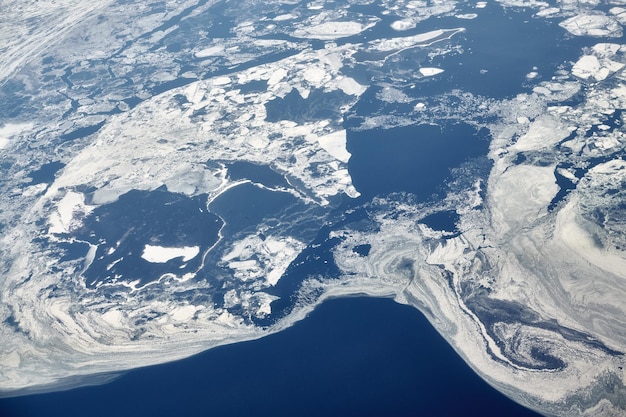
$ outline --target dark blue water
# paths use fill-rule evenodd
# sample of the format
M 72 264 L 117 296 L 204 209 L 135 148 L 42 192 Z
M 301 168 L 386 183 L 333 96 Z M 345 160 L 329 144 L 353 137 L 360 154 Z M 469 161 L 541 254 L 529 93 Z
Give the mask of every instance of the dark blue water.
M 534 82 L 550 78 L 559 65 L 570 60 L 576 60 L 580 55 L 582 46 L 594 44 L 597 40 L 568 36 L 566 31 L 558 26 L 559 20 L 533 18 L 531 9 L 511 8 L 503 8 L 493 3 L 486 8 L 479 11 L 476 20 L 457 21 L 457 25 L 465 27 L 467 32 L 462 33 L 464 53 L 457 55 L 438 57 L 433 60 L 435 66 L 442 64 L 446 71 L 441 78 L 447 87 L 457 86 L 473 93 L 498 98 L 510 97 L 524 91 L 525 76 L 536 66 L 539 76 Z
M 247 179 L 255 183 L 259 183 L 264 185 L 267 187 L 281 187 L 288 188 L 289 184 L 283 176 L 266 165 L 252 163 L 245 161 L 235 161 L 226 165 L 228 170 L 228 177 L 234 181 L 245 179 Z
M 53 161 L 48 163 L 44 164 L 38 169 L 28 174 L 31 179 L 31 184 L 50 183 L 54 181 L 56 173 L 66 165 L 58 161 Z
M 102 386 L 81 388 L 70 391 L 0 400 L 0 414 L 4 417 L 101 417 L 242 416 L 386 416 L 446 416 L 517 417 L 538 415 L 513 402 L 482 381 L 457 355 L 417 310 L 387 300 L 359 298 L 328 301 L 314 311 L 307 319 L 280 333 L 257 341 L 221 347 L 179 362 L 132 371 L 111 383 Z
M 180 274 L 196 270 L 202 259 L 198 256 L 188 262 L 184 262 L 181 258 L 176 258 L 164 263 L 151 263 L 141 257 L 146 244 L 168 247 L 198 246 L 202 252 L 215 243 L 219 237 L 218 233 L 223 224 L 220 218 L 206 209 L 206 194 L 190 198 L 178 194 L 169 192 L 163 187 L 153 191 L 144 191 L 132 190 L 121 196 L 116 202 L 98 207 L 83 221 L 83 227 L 75 232 L 75 238 L 98 245 L 95 259 L 83 273 L 88 286 L 95 286 L 103 282 L 115 281 L 117 276 L 123 276 L 128 282 L 139 279 L 144 284 L 158 278 L 168 272 Z M 84 252 L 78 255 L 85 256 Z
M 459 232 L 457 225 L 458 221 L 459 223 L 460 217 L 455 210 L 448 210 L 434 213 L 423 218 L 419 223 L 423 223 L 432 229 L 435 230 L 445 231 L 451 233 L 458 234 Z
M 349 170 L 354 185 L 364 199 L 396 192 L 410 192 L 423 201 L 443 192 L 446 179 L 450 178 L 451 170 L 472 158 L 486 155 L 488 148 L 488 140 L 474 128 L 465 124 L 450 124 L 445 126 L 427 125 L 418 125 L 385 129 L 375 129 L 364 131 L 347 130 L 347 147 L 351 155 Z
M 225 221 L 224 234 L 229 236 L 247 229 L 255 230 L 258 225 L 269 221 L 273 224 L 278 221 L 271 222 L 272 219 L 281 219 L 284 212 L 291 207 L 300 203 L 294 196 L 286 192 L 276 192 L 260 188 L 250 183 L 243 183 L 224 192 L 211 202 L 209 207 L 212 212 L 217 214 Z

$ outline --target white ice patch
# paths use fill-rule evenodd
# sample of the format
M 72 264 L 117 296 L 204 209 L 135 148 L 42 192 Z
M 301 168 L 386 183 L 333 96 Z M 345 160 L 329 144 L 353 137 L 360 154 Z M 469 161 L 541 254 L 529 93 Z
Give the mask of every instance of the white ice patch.
M 347 139 L 345 130 L 340 130 L 318 138 L 319 145 L 335 158 L 345 163 L 349 161 L 351 154 L 347 151 L 346 147 L 346 143 Z
M 44 183 L 39 183 L 41 184 L 36 184 L 31 186 L 25 187 L 22 191 L 22 195 L 26 197 L 29 197 L 37 195 L 46 190 L 48 184 Z
M 400 20 L 396 21 L 391 24 L 391 28 L 397 31 L 404 31 L 412 29 L 416 27 L 416 21 L 412 20 Z
M 438 68 L 423 67 L 419 69 L 419 71 L 424 77 L 428 77 L 437 75 L 444 72 L 444 70 L 439 68 Z
M 463 28 L 456 28 L 452 29 L 439 29 L 411 36 L 385 39 L 377 40 L 370 43 L 372 49 L 378 51 L 400 51 L 405 49 L 423 46 L 427 46 L 441 40 L 448 39 L 455 35 L 455 34 L 466 30 Z
M 226 266 L 234 271 L 234 276 L 243 281 L 248 281 L 260 279 L 264 279 L 268 285 L 275 286 L 293 260 L 306 245 L 290 237 L 269 236 L 262 240 L 258 235 L 253 235 L 235 243 L 229 252 L 222 257 L 222 261 Z
M 187 163 L 180 164 L 169 178 L 164 179 L 164 183 L 167 187 L 168 191 L 175 193 L 180 193 L 190 196 L 214 191 L 219 189 L 223 184 L 224 179 L 219 177 L 221 173 L 216 173 L 212 172 L 200 164 L 194 165 Z
M 554 166 L 541 167 L 526 165 L 509 166 L 507 170 L 490 181 L 489 196 L 488 202 L 492 216 L 493 228 L 500 234 L 504 234 L 509 230 L 516 230 L 523 225 L 528 224 L 547 213 L 548 205 L 557 193 L 559 188 L 554 177 Z
M 200 249 L 198 246 L 174 247 L 167 247 L 152 245 L 145 245 L 141 257 L 147 261 L 153 263 L 165 263 L 173 259 L 181 257 L 183 262 L 186 262 L 196 257 L 199 253 Z
M 352 78 L 344 76 L 337 79 L 337 87 L 342 90 L 345 94 L 358 96 L 364 93 L 367 88 L 366 86 L 360 84 Z
M 334 22 L 326 22 L 313 26 L 299 29 L 294 32 L 293 36 L 301 38 L 325 40 L 333 40 L 358 34 L 370 27 L 357 22 L 352 22 L 348 21 L 346 22 L 336 21 Z
M 18 135 L 24 132 L 32 129 L 34 125 L 31 123 L 22 123 L 18 124 L 10 123 L 0 127 L 0 149 L 5 148 L 10 142 L 13 136 Z
M 186 322 L 193 318 L 197 310 L 201 309 L 197 306 L 191 305 L 186 305 L 184 306 L 177 307 L 171 312 L 171 317 L 174 321 L 181 322 Z
M 554 7 L 547 7 L 540 10 L 535 14 L 539 17 L 543 17 L 545 18 L 549 17 L 552 17 L 560 13 L 561 9 Z
M 306 69 L 303 74 L 304 79 L 308 82 L 316 86 L 320 85 L 324 79 L 327 74 L 323 67 L 312 66 Z
M 573 35 L 580 36 L 605 37 L 612 37 L 617 38 L 622 36 L 622 27 L 615 19 L 600 12 L 597 12 L 593 14 L 579 14 L 567 19 L 559 24 Z
M 625 25 L 626 23 L 626 8 L 620 7 L 614 7 L 609 10 L 611 14 L 615 16 L 620 23 L 620 24 Z
M 583 55 L 574 65 L 572 69 L 572 74 L 577 77 L 586 81 L 602 81 L 624 68 L 624 63 L 611 59 L 621 50 L 621 46 L 617 44 L 605 43 L 601 43 L 595 45 L 591 50 L 591 54 Z
M 597 80 L 605 79 L 608 73 L 604 71 L 601 71 L 601 67 L 598 58 L 592 55 L 585 55 L 578 60 L 575 64 L 572 69 L 572 74 L 577 77 L 587 80 L 593 77 Z
M 123 324 L 124 315 L 120 310 L 116 309 L 111 309 L 103 313 L 101 317 L 105 322 L 114 327 L 121 327 L 125 324 Z
M 67 0 L 60 3 L 53 0 L 23 0 L 18 7 L 10 7 L 7 2 L 2 2 L 2 16 L 0 22 L 2 29 L 2 41 L 0 45 L 0 86 L 4 85 L 10 75 L 16 72 L 31 60 L 39 56 L 44 50 L 49 49 L 64 38 L 75 28 L 108 7 L 112 0 L 107 0 L 88 2 L 81 0 Z
M 474 13 L 471 13 L 467 14 L 463 14 L 455 15 L 456 18 L 461 19 L 468 20 L 472 20 L 478 17 L 478 15 Z
M 547 115 L 543 115 L 532 122 L 526 134 L 522 135 L 510 149 L 520 152 L 543 149 L 554 145 L 567 137 L 575 129 L 569 126 L 565 126 L 555 118 Z M 522 119 L 522 122 L 526 122 L 528 119 Z
M 54 211 L 49 219 L 50 226 L 48 230 L 49 234 L 65 234 L 78 227 L 82 224 L 82 218 L 94 208 L 86 205 L 84 195 L 81 193 L 71 191 L 66 193 L 63 197 L 57 204 L 55 213 Z
M 220 55 L 225 52 L 224 51 L 224 46 L 222 45 L 213 45 L 215 46 L 208 47 L 194 53 L 195 57 L 198 58 L 205 58 Z
M 274 21 L 279 22 L 296 19 L 297 17 L 296 15 L 289 13 L 287 14 L 285 14 L 279 15 L 273 18 Z

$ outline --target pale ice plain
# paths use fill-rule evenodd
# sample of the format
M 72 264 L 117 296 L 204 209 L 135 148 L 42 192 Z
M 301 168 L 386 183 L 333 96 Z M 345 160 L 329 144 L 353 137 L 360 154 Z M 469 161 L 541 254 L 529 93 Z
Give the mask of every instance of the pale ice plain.
M 118 372 L 183 358 L 215 346 L 258 338 L 291 326 L 327 298 L 360 294 L 391 298 L 419 309 L 480 377 L 516 401 L 545 415 L 617 416 L 626 414 L 626 324 L 626 172 L 623 110 L 626 103 L 626 45 L 622 42 L 626 9 L 620 0 L 601 2 L 467 2 L 447 1 L 245 2 L 245 6 L 211 1 L 119 2 L 73 0 L 1 2 L 0 28 L 1 166 L 0 390 L 5 397 L 104 382 Z M 487 155 L 452 166 L 437 195 L 426 198 L 401 192 L 361 196 L 350 168 L 350 132 L 459 124 L 490 132 Z M 571 58 L 550 66 L 524 49 L 525 76 L 498 95 L 485 87 L 496 69 L 489 60 L 472 64 L 474 23 L 486 18 L 554 23 L 549 33 L 576 47 Z M 329 248 L 337 274 L 300 276 L 293 291 L 280 290 L 283 277 L 306 261 L 302 256 L 322 229 L 327 228 Z M 427 221 L 431 215 L 455 212 L 454 230 L 441 230 Z M 367 97 L 379 107 L 364 113 L 358 105 Z M 238 213 L 249 206 L 255 207 L 255 215 Z

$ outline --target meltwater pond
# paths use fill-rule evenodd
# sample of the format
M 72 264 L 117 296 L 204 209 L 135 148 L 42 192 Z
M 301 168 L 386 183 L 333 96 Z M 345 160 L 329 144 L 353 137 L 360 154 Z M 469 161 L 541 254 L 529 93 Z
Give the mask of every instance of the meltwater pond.
M 465 416 L 502 417 L 531 417 L 539 415 L 512 401 L 488 385 L 469 368 L 417 310 L 385 299 L 361 298 L 327 300 L 305 320 L 280 333 L 255 341 L 220 347 L 178 362 L 135 370 L 106 385 L 80 388 L 69 391 L 0 400 L 0 415 L 8 417 L 81 417 L 87 412 L 91 417 L 197 416 L 312 416 L 403 416 L 446 417 Z

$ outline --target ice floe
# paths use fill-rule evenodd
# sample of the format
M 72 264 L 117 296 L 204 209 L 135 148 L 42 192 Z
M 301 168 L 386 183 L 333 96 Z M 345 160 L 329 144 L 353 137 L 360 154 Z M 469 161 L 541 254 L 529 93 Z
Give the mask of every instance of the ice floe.
M 424 77 L 428 77 L 437 75 L 444 72 L 444 70 L 439 68 L 433 68 L 423 67 L 419 69 L 419 71 Z
M 346 148 L 346 134 L 345 130 L 341 130 L 318 138 L 320 146 L 337 159 L 345 163 L 347 163 L 350 158 L 350 154 Z
M 573 75 L 586 81 L 602 81 L 619 71 L 626 65 L 622 62 L 612 60 L 616 58 L 623 60 L 625 58 L 616 56 L 623 48 L 618 44 L 601 43 L 596 45 L 591 49 L 591 53 L 583 56 L 576 62 L 572 68 Z
M 363 31 L 369 27 L 358 22 L 343 21 L 337 21 L 335 22 L 326 22 L 313 26 L 296 30 L 293 34 L 296 37 L 325 40 L 333 40 L 355 35 Z
M 459 19 L 470 20 L 474 19 L 478 17 L 478 14 L 474 13 L 470 13 L 466 14 L 461 14 L 454 16 Z
M 573 35 L 581 36 L 604 37 L 609 37 L 618 38 L 622 36 L 622 26 L 612 17 L 599 12 L 598 13 L 588 14 L 580 14 L 569 18 L 560 23 L 560 25 Z
M 226 266 L 234 271 L 234 276 L 239 279 L 246 281 L 258 279 L 265 279 L 268 284 L 272 286 L 276 284 L 292 261 L 304 247 L 304 244 L 290 237 L 283 238 L 270 236 L 263 239 L 257 236 L 249 236 L 234 244 L 232 248 L 228 253 L 224 254 L 221 260 Z
M 404 31 L 412 29 L 416 27 L 416 22 L 412 20 L 400 20 L 396 21 L 391 24 L 391 28 L 397 31 Z
M 178 248 L 174 247 L 166 247 L 155 245 L 145 245 L 141 257 L 149 262 L 156 263 L 164 263 L 176 258 L 182 258 L 183 262 L 187 262 L 195 257 L 199 254 L 200 249 L 198 246 L 182 247 Z

